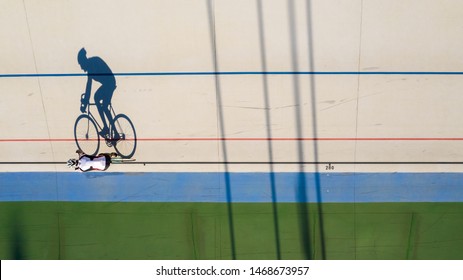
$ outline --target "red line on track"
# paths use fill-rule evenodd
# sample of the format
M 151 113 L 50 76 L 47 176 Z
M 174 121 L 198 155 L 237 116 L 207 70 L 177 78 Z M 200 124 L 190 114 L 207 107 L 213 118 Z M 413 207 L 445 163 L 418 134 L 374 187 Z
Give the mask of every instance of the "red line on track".
M 320 138 L 152 138 L 136 139 L 139 141 L 462 141 L 463 138 L 405 138 L 360 138 L 328 138 L 322 137 Z
M 438 137 L 430 138 L 432 137 L 416 138 L 407 137 L 389 138 L 385 137 L 375 138 L 369 138 L 361 137 L 357 138 L 353 137 L 341 138 L 327 138 L 323 137 L 319 138 L 214 138 L 209 138 L 137 138 L 137 141 L 155 142 L 156 141 L 463 141 L 463 138 Z M 0 142 L 4 143 L 9 142 L 72 142 L 76 139 L 68 138 L 53 138 L 49 139 L 45 138 L 30 138 L 18 138 L 16 139 L 0 139 Z M 96 141 L 96 139 L 90 139 L 89 141 Z

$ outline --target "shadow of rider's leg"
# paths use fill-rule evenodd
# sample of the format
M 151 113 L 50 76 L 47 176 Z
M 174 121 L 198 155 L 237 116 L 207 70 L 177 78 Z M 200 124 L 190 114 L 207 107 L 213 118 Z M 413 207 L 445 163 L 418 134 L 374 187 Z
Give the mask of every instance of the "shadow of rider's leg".
M 105 87 L 103 84 L 95 93 L 94 97 L 98 110 L 100 116 L 103 123 L 103 130 L 108 133 L 109 133 L 108 121 L 111 127 L 113 127 L 114 121 L 114 120 L 110 111 L 109 107 L 114 89 L 115 88 Z M 107 118 L 108 122 L 106 120 Z

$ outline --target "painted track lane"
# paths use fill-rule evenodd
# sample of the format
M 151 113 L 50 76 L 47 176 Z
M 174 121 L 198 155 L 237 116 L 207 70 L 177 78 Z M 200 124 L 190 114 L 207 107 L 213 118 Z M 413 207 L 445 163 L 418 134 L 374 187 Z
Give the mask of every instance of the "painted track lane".
M 326 1 L 278 0 L 252 1 L 116 0 L 109 13 L 105 2 L 94 1 L 90 10 L 84 1 L 24 1 L 4 0 L 0 14 L 0 34 L 7 43 L 0 49 L 0 139 L 0 184 L 1 258 L 56 259 L 362 259 L 462 259 L 461 163 L 463 158 L 463 126 L 461 120 L 463 42 L 460 37 L 462 3 L 455 1 Z M 98 56 L 111 67 L 118 86 L 111 101 L 116 111 L 129 116 L 137 131 L 136 164 L 113 165 L 108 173 L 72 174 L 63 163 L 76 153 L 73 125 L 80 114 L 80 98 L 87 80 L 75 58 L 83 46 L 91 57 Z M 102 145 L 101 152 L 110 152 L 115 149 Z

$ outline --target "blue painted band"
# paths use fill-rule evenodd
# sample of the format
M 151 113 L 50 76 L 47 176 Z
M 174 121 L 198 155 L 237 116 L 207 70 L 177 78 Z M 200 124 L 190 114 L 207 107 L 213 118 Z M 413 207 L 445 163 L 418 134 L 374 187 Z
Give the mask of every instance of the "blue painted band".
M 112 75 L 117 76 L 207 76 L 230 75 L 463 75 L 463 72 L 447 72 L 443 71 L 439 72 L 425 71 L 422 72 L 418 71 L 388 71 L 390 72 L 382 71 L 366 72 L 350 71 L 269 71 L 265 72 L 261 71 L 226 71 L 220 72 L 206 71 L 204 72 L 137 72 L 115 73 Z M 74 77 L 87 76 L 87 73 L 39 73 L 35 74 L 31 73 L 14 73 L 12 74 L 0 74 L 0 78 L 20 78 L 43 77 Z M 104 76 L 109 74 L 100 74 Z
M 333 202 L 463 202 L 463 173 L 227 173 L 196 173 L 119 173 L 105 172 L 73 173 L 35 172 L 9 172 L 0 174 L 0 201 L 74 201 L 97 202 L 217 202 L 221 203 L 232 202 Z

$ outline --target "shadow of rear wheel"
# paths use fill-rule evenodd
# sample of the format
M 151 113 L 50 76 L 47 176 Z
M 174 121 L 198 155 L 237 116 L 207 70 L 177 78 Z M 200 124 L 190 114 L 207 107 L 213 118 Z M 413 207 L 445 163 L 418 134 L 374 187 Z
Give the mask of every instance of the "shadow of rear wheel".
M 75 123 L 74 130 L 74 136 L 77 147 L 85 153 L 85 154 L 95 156 L 99 150 L 100 140 L 97 128 L 95 123 L 88 115 L 82 114 L 77 119 Z
M 124 114 L 118 114 L 114 119 L 113 130 L 114 126 L 118 134 L 118 139 L 113 146 L 119 155 L 123 158 L 130 158 L 134 155 L 136 150 L 137 142 L 136 134 L 134 126 L 130 119 Z M 111 135 L 115 135 L 113 132 Z

